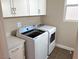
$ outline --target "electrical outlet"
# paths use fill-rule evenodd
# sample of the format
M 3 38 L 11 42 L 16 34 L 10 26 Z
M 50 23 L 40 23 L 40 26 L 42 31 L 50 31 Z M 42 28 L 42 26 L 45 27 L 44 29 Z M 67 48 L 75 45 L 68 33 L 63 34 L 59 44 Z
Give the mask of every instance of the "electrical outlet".
M 22 27 L 22 23 L 21 22 L 17 22 L 16 25 L 18 28 Z

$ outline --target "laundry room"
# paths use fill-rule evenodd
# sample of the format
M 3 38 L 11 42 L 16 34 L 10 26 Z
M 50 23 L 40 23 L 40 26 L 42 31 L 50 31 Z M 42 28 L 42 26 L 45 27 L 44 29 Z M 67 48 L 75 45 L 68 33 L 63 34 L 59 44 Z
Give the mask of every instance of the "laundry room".
M 5 46 L 3 47 L 2 48 L 2 52 L 0 50 L 0 54 L 1 53 L 3 53 L 4 57 L 0 58 L 1 59 L 78 59 L 78 37 L 77 39 L 78 31 L 78 4 L 77 2 L 78 0 L 46 0 L 1 0 L 0 3 L 0 16 L 1 20 L 0 23 L 2 23 L 2 25 L 0 27 L 4 29 L 2 30 L 1 28 L 0 32 L 2 32 L 2 36 L 0 37 L 4 41 L 0 41 L 0 45 Z M 3 37 L 5 37 L 6 38 L 2 38 L 3 35 Z M 73 10 L 72 8 L 73 6 Z M 5 50 L 5 54 L 4 52 Z M 1 43 L 2 42 L 4 43 Z

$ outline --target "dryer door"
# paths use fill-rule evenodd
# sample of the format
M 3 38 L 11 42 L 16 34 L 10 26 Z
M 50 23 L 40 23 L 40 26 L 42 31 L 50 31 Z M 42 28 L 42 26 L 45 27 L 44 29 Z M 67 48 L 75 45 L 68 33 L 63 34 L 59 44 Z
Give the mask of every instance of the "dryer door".
M 50 45 L 55 39 L 55 32 L 52 34 L 51 33 L 50 41 Z

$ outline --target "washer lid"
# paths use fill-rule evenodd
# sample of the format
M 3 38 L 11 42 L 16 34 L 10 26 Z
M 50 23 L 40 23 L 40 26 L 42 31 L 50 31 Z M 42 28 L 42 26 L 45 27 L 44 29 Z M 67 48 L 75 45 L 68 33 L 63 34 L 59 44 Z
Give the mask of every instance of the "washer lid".
M 29 37 L 34 38 L 40 35 L 45 32 L 46 31 L 44 31 L 37 29 L 32 29 L 34 30 L 29 30 L 31 31 L 21 33 L 21 34 Z

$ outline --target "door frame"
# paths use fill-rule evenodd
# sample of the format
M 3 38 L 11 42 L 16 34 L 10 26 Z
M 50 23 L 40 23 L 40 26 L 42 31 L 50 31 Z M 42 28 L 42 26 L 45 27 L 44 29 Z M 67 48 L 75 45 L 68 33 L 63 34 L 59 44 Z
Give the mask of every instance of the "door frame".
M 7 43 L 5 35 L 4 27 L 3 22 L 2 11 L 1 4 L 1 0 L 0 1 L 0 59 L 9 59 L 8 49 L 7 44 Z

